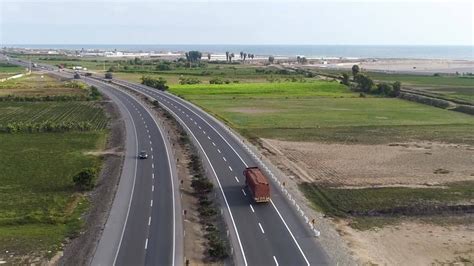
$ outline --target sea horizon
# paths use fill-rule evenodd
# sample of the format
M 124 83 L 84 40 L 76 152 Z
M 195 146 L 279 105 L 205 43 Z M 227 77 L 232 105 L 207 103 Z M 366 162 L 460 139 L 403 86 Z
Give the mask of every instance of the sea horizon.
M 2 44 L 2 47 L 15 48 L 48 49 L 79 50 L 83 49 L 88 50 L 98 50 L 111 51 L 115 50 L 127 52 L 181 52 L 193 50 L 198 50 L 204 53 L 222 54 L 228 51 L 235 53 L 239 53 L 241 51 L 254 54 L 258 56 L 282 56 L 289 57 L 304 56 L 308 58 L 369 58 L 392 59 L 436 59 L 459 60 L 474 60 L 474 45 L 354 45 L 356 44 L 346 45 L 337 44 L 331 45 L 310 45 L 306 44 L 298 45 L 276 44 L 170 44 Z

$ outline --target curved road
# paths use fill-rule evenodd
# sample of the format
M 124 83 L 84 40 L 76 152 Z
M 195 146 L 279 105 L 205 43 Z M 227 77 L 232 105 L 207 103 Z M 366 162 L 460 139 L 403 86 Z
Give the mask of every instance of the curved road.
M 216 178 L 225 202 L 227 222 L 236 255 L 236 265 L 323 265 L 329 263 L 328 257 L 303 221 L 273 182 L 271 182 L 272 200 L 270 204 L 254 204 L 249 196 L 248 190 L 243 189 L 244 183 L 243 171 L 245 167 L 259 165 L 249 153 L 222 125 L 199 108 L 182 99 L 170 94 L 146 86 L 120 80 L 114 80 L 115 83 L 132 89 L 156 100 L 167 109 L 182 123 L 198 144 Z
M 171 94 L 142 85 L 114 79 L 113 82 L 143 94 L 158 101 L 160 105 L 169 110 L 185 128 L 198 146 L 218 184 L 223 201 L 225 217 L 233 248 L 236 265 L 329 265 L 329 259 L 304 222 L 272 180 L 271 182 L 272 200 L 269 204 L 254 204 L 248 193 L 244 188 L 244 177 L 242 173 L 245 167 L 258 165 L 254 158 L 231 133 L 226 130 L 222 124 L 196 106 Z M 172 229 L 172 222 L 164 217 L 174 217 L 175 224 L 181 212 L 171 211 L 170 202 L 180 202 L 168 192 L 173 190 L 171 181 L 175 179 L 172 165 L 165 157 L 166 143 L 148 111 L 131 96 L 106 83 L 90 79 L 84 79 L 89 83 L 98 87 L 129 112 L 134 124 L 127 127 L 136 129 L 137 146 L 150 152 L 160 151 L 159 160 L 155 162 L 157 155 L 151 160 L 137 161 L 135 185 L 129 216 L 118 246 L 103 244 L 117 242 L 117 226 L 114 222 L 114 209 L 123 211 L 123 208 L 112 208 L 110 217 L 93 261 L 93 265 L 111 265 L 110 261 L 99 256 L 109 256 L 114 246 L 116 253 L 116 264 L 125 265 L 139 265 L 146 264 L 172 265 L 174 257 L 176 265 L 182 265 L 182 261 L 178 262 L 178 256 L 182 260 L 182 244 L 177 244 L 178 239 L 182 240 L 182 227 Z M 158 186 L 154 183 L 153 174 L 160 177 Z M 127 194 L 119 189 L 116 199 Z M 127 180 L 130 184 L 130 176 L 122 176 L 122 180 Z M 181 253 L 171 249 L 177 247 L 181 248 Z M 168 202 L 159 206 L 155 202 Z M 127 154 L 127 160 L 132 160 L 131 155 Z M 124 172 L 131 167 L 130 161 Z M 151 217 L 151 221 L 147 224 L 147 217 Z M 134 145 L 127 142 L 127 147 Z

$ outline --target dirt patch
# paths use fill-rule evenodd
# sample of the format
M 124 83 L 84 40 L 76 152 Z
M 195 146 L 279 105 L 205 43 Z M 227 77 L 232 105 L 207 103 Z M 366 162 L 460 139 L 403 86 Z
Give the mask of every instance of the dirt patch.
M 471 222 L 467 222 L 463 225 L 442 226 L 413 221 L 407 221 L 400 224 L 366 231 L 359 231 L 352 229 L 342 222 L 336 226 L 340 229 L 344 231 L 344 236 L 348 243 L 360 258 L 363 264 L 396 265 L 419 265 L 442 264 L 451 264 L 455 262 L 474 263 L 474 217 L 471 217 Z
M 291 142 L 268 139 L 263 139 L 260 143 L 260 151 L 290 177 L 287 187 L 298 196 L 299 192 L 295 187 L 302 182 L 313 182 L 339 189 L 357 189 L 383 187 L 436 188 L 445 189 L 450 182 L 474 180 L 474 150 L 472 146 L 429 142 L 392 143 L 387 145 L 353 145 L 300 142 Z M 474 217 L 471 213 L 453 216 L 432 216 L 412 218 L 404 217 L 390 218 L 394 220 L 382 222 L 383 228 L 373 227 L 369 230 L 358 230 L 351 227 L 352 218 L 338 219 L 322 216 L 317 225 L 323 232 L 321 242 L 327 241 L 323 238 L 332 231 L 325 224 L 335 229 L 359 264 L 364 265 L 376 264 L 383 265 L 423 265 L 461 262 L 471 265 L 474 260 Z M 310 216 L 316 216 L 315 210 L 309 210 Z M 459 218 L 459 223 L 445 222 Z M 425 219 L 438 219 L 426 223 Z M 298 198 L 303 202 L 308 202 L 302 197 Z
M 315 182 L 327 184 L 336 187 L 371 187 L 394 186 L 416 187 L 423 186 L 438 186 L 449 182 L 474 180 L 474 151 L 472 146 L 466 145 L 435 143 L 394 143 L 387 145 L 360 145 L 328 144 L 313 142 L 291 142 L 267 139 L 263 139 L 262 144 L 271 158 L 282 169 L 292 173 L 294 177 L 304 182 Z
M 84 215 L 85 225 L 78 237 L 69 241 L 66 245 L 62 256 L 57 264 L 62 265 L 89 265 L 101 236 L 119 183 L 122 164 L 125 136 L 125 128 L 119 112 L 114 103 L 108 99 L 102 104 L 105 110 L 110 119 L 110 123 L 109 127 L 110 131 L 107 142 L 106 149 L 107 152 L 99 155 L 103 157 L 103 166 L 96 187 L 88 196 L 91 202 L 91 206 L 88 212 Z
M 235 112 L 247 114 L 255 114 L 274 113 L 280 111 L 276 109 L 267 109 L 252 107 L 241 107 L 237 108 L 231 108 L 225 109 L 230 112 Z

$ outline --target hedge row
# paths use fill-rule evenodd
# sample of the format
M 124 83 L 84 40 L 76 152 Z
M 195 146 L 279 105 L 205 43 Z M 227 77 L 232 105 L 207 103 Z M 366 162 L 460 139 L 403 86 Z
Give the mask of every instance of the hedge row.
M 58 123 L 47 121 L 38 123 L 22 122 L 15 122 L 9 123 L 5 125 L 0 124 L 0 132 L 13 133 L 18 133 L 22 132 L 26 133 L 47 132 L 57 132 L 80 131 L 89 131 L 93 129 L 92 123 L 83 121 L 79 122 L 60 122 Z

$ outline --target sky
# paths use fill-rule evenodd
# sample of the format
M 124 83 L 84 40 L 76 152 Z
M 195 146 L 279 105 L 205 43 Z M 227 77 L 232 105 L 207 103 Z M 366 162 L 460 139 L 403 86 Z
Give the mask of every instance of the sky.
M 253 1 L 248 0 L 234 1 L 217 0 L 133 1 L 124 1 L 100 0 L 96 1 L 58 0 L 45 1 L 41 0 L 0 0 L 0 45 L 17 44 L 307 44 L 394 45 L 474 45 L 474 5 L 472 1 L 437 1 L 423 0 L 401 1 L 312 1 L 269 0 Z

